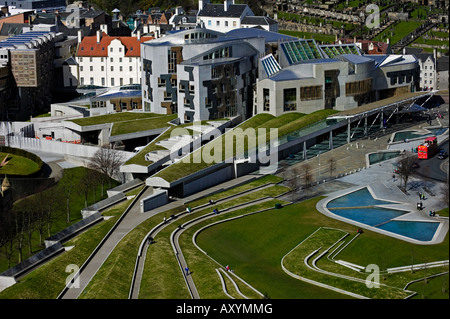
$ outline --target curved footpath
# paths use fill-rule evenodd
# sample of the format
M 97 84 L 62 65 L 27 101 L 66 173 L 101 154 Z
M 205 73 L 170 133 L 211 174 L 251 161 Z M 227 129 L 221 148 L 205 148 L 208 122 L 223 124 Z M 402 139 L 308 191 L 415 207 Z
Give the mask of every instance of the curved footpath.
M 144 192 L 136 196 L 125 215 L 117 223 L 112 231 L 105 238 L 103 242 L 99 245 L 91 256 L 81 268 L 79 272 L 74 277 L 72 281 L 77 285 L 70 285 L 63 290 L 58 297 L 58 299 L 74 299 L 78 298 L 113 250 L 123 237 L 140 224 L 147 219 L 159 213 L 181 206 L 186 202 L 191 201 L 209 194 L 238 185 L 255 178 L 255 175 L 247 175 L 215 186 L 208 189 L 185 198 L 172 201 L 165 205 L 144 213 L 140 213 L 140 199 L 148 196 L 153 192 L 152 188 L 146 188 Z

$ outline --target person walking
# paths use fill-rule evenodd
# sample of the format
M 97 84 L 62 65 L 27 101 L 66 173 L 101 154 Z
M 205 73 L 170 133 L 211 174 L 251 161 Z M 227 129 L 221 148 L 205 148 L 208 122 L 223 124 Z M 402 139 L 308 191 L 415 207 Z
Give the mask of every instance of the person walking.
M 189 269 L 186 265 L 185 269 L 186 275 L 189 275 Z

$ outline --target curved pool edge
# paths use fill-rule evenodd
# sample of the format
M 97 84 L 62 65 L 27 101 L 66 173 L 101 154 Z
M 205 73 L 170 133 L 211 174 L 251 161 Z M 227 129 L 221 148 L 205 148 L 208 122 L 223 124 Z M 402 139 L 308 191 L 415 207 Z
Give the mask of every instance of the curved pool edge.
M 439 223 L 439 224 L 431 240 L 427 241 L 423 241 L 388 231 L 337 215 L 330 211 L 327 207 L 328 203 L 333 200 L 364 188 L 367 188 L 374 198 L 380 200 L 393 202 L 394 201 L 379 198 L 374 196 L 375 195 L 369 184 L 361 186 L 361 185 L 345 189 L 347 190 L 340 191 L 333 193 L 321 200 L 316 205 L 316 209 L 321 213 L 326 216 L 358 227 L 408 242 L 423 245 L 433 245 L 442 243 L 445 238 L 449 228 L 449 222 L 448 218 L 443 218 L 435 217 L 432 219 L 424 215 L 417 219 L 417 213 L 410 208 L 411 205 L 403 202 L 395 202 L 397 204 L 403 204 L 406 206 L 403 210 L 409 212 L 405 215 L 411 215 L 408 217 L 404 215 L 391 220 L 396 220 L 416 222 L 428 222 Z

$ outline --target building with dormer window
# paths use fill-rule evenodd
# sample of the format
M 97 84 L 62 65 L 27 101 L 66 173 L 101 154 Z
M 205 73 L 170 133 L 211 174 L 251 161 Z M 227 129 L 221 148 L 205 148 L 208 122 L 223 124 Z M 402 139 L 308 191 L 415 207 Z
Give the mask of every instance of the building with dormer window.
M 80 87 L 90 85 L 104 87 L 110 87 L 127 85 L 140 83 L 141 75 L 140 48 L 140 44 L 153 39 L 153 37 L 142 37 L 139 35 L 136 37 L 120 37 L 110 36 L 99 30 L 95 36 L 84 37 L 80 42 L 76 58 L 79 74 L 78 84 Z

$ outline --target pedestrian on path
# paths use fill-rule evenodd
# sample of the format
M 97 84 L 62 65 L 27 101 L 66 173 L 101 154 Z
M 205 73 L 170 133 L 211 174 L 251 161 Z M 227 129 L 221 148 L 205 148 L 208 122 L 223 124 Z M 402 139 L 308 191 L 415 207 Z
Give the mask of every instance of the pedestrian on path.
M 186 275 L 189 275 L 189 269 L 186 265 L 185 269 Z

